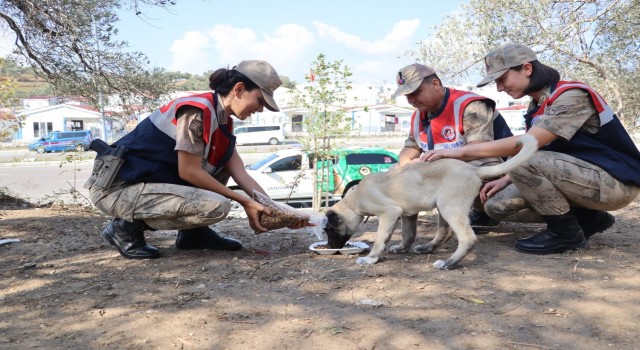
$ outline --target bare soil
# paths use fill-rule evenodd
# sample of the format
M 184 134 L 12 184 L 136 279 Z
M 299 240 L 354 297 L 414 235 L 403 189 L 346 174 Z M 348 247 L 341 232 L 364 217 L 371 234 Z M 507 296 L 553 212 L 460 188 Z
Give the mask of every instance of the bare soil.
M 640 349 L 640 264 L 638 234 L 640 201 L 614 213 L 618 222 L 610 229 L 591 238 L 588 249 L 572 254 L 540 256 L 515 252 L 513 242 L 538 230 L 541 225 L 501 224 L 480 237 L 475 249 L 456 270 L 442 271 L 432 268 L 433 261 L 447 257 L 457 245 L 454 238 L 433 255 L 387 254 L 382 262 L 368 268 L 355 265 L 355 255 L 319 255 L 307 249 L 318 238 L 306 232 L 283 229 L 255 236 L 244 218 L 229 218 L 214 227 L 217 231 L 242 240 L 246 248 L 238 252 L 175 250 L 175 231 L 147 232 L 147 241 L 163 251 L 160 260 L 125 260 L 97 234 L 108 218 L 92 210 L 66 207 L 35 207 L 18 199 L 5 197 L 0 199 L 0 239 L 17 238 L 20 242 L 0 245 L 0 349 L 356 349 Z M 433 236 L 435 218 L 430 212 L 421 217 L 419 239 L 426 240 Z M 377 223 L 374 217 L 363 226 L 363 235 L 353 240 L 371 243 Z M 392 241 L 401 239 L 397 231 Z

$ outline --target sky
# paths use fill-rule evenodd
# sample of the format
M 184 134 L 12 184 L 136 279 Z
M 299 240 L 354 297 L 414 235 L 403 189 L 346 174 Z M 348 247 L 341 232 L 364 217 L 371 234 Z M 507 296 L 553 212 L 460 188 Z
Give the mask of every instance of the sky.
M 119 33 L 118 39 L 129 42 L 131 50 L 146 53 L 152 66 L 199 75 L 209 70 L 231 67 L 244 59 L 261 59 L 270 62 L 280 74 L 299 83 L 303 82 L 318 54 L 323 53 L 329 61 L 343 60 L 353 73 L 352 82 L 380 84 L 394 82 L 397 69 L 415 62 L 415 58 L 406 56 L 406 50 L 417 49 L 417 42 L 427 39 L 431 27 L 439 23 L 444 16 L 458 10 L 463 0 L 438 1 L 410 0 L 401 2 L 360 0 L 286 1 L 259 1 L 179 0 L 177 5 L 168 9 L 146 8 L 142 17 L 124 11 L 120 12 Z

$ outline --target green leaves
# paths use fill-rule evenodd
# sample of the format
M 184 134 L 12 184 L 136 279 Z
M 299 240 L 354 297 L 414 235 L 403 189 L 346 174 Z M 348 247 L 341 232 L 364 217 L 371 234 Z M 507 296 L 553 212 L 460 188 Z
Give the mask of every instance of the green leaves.
M 637 0 L 470 0 L 459 14 L 446 17 L 410 54 L 435 67 L 445 84 L 468 83 L 484 73 L 482 59 L 487 52 L 508 42 L 522 43 L 536 50 L 540 61 L 559 70 L 563 79 L 582 81 L 592 86 L 601 94 L 628 127 L 634 125 L 635 116 L 640 115 L 640 101 L 638 94 L 640 83 L 638 68 L 640 61 L 640 52 L 637 39 L 640 34 L 640 7 Z
M 346 91 L 352 88 L 350 78 L 352 74 L 348 66 L 344 65 L 342 60 L 328 61 L 325 55 L 320 52 L 315 61 L 311 63 L 310 73 L 307 77 L 307 83 L 299 90 L 292 90 L 294 103 L 305 110 L 303 124 L 307 136 L 299 139 L 305 150 L 315 154 L 321 165 L 329 164 L 326 160 L 330 160 L 329 150 L 337 145 L 331 145 L 332 140 L 339 136 L 347 135 L 351 128 L 349 117 L 345 113 Z M 317 190 L 317 174 L 327 170 L 314 168 L 314 210 L 319 210 L 320 194 Z
M 63 96 L 81 96 L 87 98 L 94 106 L 98 107 L 100 94 L 106 96 L 118 95 L 124 110 L 133 105 L 155 104 L 157 98 L 173 89 L 173 82 L 161 69 L 148 67 L 148 59 L 142 53 L 129 51 L 127 42 L 115 40 L 117 32 L 116 24 L 118 19 L 115 11 L 123 7 L 141 11 L 142 6 L 171 6 L 175 1 L 147 0 L 7 0 L 0 3 L 0 18 L 16 36 L 16 44 L 14 48 L 14 58 L 33 67 L 37 75 L 45 79 L 51 86 L 54 93 Z

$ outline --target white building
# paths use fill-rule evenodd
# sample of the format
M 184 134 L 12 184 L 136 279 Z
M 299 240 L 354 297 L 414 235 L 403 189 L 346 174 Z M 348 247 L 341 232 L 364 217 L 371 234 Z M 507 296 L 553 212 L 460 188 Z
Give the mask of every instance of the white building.
M 411 117 L 413 113 L 414 109 L 386 104 L 378 104 L 371 106 L 353 108 L 347 111 L 347 116 L 351 116 L 351 130 L 356 134 L 366 135 L 392 133 L 396 133 L 400 132 L 409 134 L 410 128 Z
M 351 119 L 351 131 L 353 135 L 387 134 L 401 132 L 408 132 L 413 108 L 393 105 L 390 96 L 395 90 L 390 84 L 355 84 L 346 93 L 346 101 L 342 107 L 347 118 Z M 305 109 L 294 105 L 292 92 L 287 89 L 283 95 L 287 97 L 281 102 L 277 100 L 287 122 L 292 124 L 284 129 L 291 132 L 303 132 L 303 121 L 312 115 Z M 296 86 L 298 90 L 303 90 L 308 83 Z M 277 96 L 282 88 L 275 91 Z
M 511 105 L 513 106 L 498 108 L 498 110 L 514 133 L 515 134 L 525 133 L 524 132 L 525 125 L 524 116 L 527 110 L 527 106 L 519 105 Z
M 22 99 L 22 105 L 23 109 L 32 109 L 43 108 L 52 106 L 60 104 L 60 98 L 51 96 L 33 96 L 26 98 Z
M 21 121 L 21 128 L 15 136 L 16 141 L 22 143 L 29 143 L 43 137 L 48 133 L 52 131 L 62 131 L 91 130 L 94 137 L 104 138 L 102 134 L 101 114 L 90 107 L 65 104 L 61 104 L 47 107 L 24 110 L 15 115 Z
M 404 96 L 397 97 L 395 101 L 390 97 L 397 87 L 395 83 L 353 85 L 347 92 L 346 101 L 342 107 L 351 122 L 352 135 L 387 135 L 391 133 L 408 133 L 410 129 L 410 121 L 414 108 L 410 106 Z M 103 138 L 100 113 L 90 107 L 67 104 L 49 105 L 58 102 L 58 99 L 34 97 L 24 105 L 47 105 L 43 107 L 25 110 L 15 115 L 24 122 L 16 138 L 29 143 L 51 131 L 92 130 L 95 137 Z M 284 124 L 285 134 L 305 132 L 303 120 L 311 117 L 310 112 L 294 104 L 294 94 L 291 89 L 281 87 L 275 91 L 274 96 L 281 112 L 272 112 L 266 109 L 249 117 L 244 121 L 235 120 L 234 126 L 247 125 Z M 470 85 L 454 86 L 454 88 L 473 92 L 495 100 L 499 110 L 511 128 L 515 130 L 522 129 L 524 114 L 529 98 L 515 100 L 506 94 L 498 92 L 493 84 L 480 88 Z M 212 91 L 180 91 L 171 95 L 166 102 L 180 97 Z M 138 114 L 138 122 L 147 117 L 149 113 Z M 299 90 L 304 89 L 305 83 L 295 87 Z M 128 130 L 136 126 L 134 121 Z
M 390 100 L 390 96 L 393 91 L 391 86 L 367 84 L 353 85 L 353 88 L 347 92 L 347 101 L 343 107 L 347 116 L 351 118 L 353 134 L 361 135 L 382 134 L 393 132 L 409 132 L 410 118 L 414 108 L 401 107 L 383 103 Z M 261 112 L 255 113 L 244 121 L 234 120 L 234 126 L 247 125 L 266 125 L 277 124 L 284 125 L 285 134 L 304 132 L 303 121 L 311 116 L 308 110 L 296 106 L 294 100 L 294 92 L 290 89 L 281 87 L 274 91 L 274 98 L 280 109 L 279 113 L 265 109 Z M 169 96 L 171 100 L 178 98 L 211 91 L 179 91 Z M 303 90 L 306 84 L 297 85 L 297 90 Z M 140 121 L 149 115 L 149 112 L 141 116 Z

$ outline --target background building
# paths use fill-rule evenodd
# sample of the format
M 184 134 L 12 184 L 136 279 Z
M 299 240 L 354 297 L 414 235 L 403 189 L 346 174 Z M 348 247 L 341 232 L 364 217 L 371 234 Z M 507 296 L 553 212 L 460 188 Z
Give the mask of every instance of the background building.
M 101 119 L 101 114 L 91 107 L 66 104 L 61 104 L 42 108 L 29 109 L 16 113 L 16 117 L 21 121 L 21 127 L 14 137 L 17 143 L 29 143 L 43 137 L 48 133 L 52 131 L 65 131 L 90 130 L 94 137 L 104 138 L 102 134 Z

